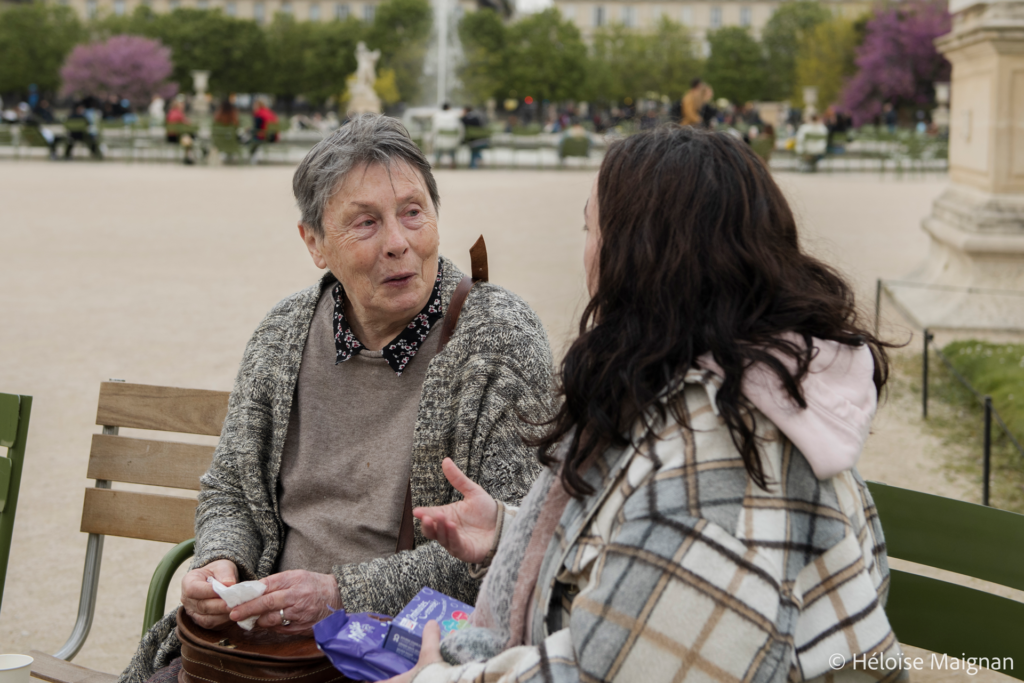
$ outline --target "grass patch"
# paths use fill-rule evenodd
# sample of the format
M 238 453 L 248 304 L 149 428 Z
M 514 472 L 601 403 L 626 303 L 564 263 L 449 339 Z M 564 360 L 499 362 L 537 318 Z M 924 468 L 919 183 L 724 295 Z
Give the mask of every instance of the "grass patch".
M 982 395 L 990 395 L 995 408 L 1019 443 L 1024 435 L 1024 344 L 997 344 L 972 340 L 953 342 L 942 348 L 942 352 L 957 371 Z M 982 486 L 984 410 L 980 400 L 960 382 L 936 354 L 930 358 L 929 405 L 929 426 L 944 442 L 963 446 L 955 450 L 968 455 L 949 459 L 946 464 L 948 470 L 976 481 L 980 491 Z M 990 501 L 993 506 L 1024 513 L 1024 459 L 993 418 L 991 460 Z M 918 356 L 917 368 L 919 373 L 920 361 Z

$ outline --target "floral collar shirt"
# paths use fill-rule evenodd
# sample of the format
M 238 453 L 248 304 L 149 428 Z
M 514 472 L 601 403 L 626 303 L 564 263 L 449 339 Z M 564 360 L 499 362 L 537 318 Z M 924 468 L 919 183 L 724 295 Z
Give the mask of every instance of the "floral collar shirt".
M 434 324 L 444 316 L 441 306 L 440 287 L 443 275 L 443 265 L 439 260 L 437 277 L 429 299 L 421 311 L 413 318 L 402 332 L 382 349 L 383 357 L 399 377 L 406 367 L 410 363 L 425 340 Z M 336 355 L 336 364 L 347 361 L 366 348 L 355 336 L 345 315 L 345 294 L 340 282 L 336 282 L 332 292 L 334 299 L 334 323 Z

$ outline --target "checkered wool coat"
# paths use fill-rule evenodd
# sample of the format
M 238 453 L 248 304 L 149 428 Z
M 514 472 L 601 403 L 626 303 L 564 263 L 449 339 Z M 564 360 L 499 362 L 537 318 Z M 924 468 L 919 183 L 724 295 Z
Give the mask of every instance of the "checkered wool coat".
M 501 543 L 480 593 L 496 625 L 454 632 L 441 645 L 447 663 L 428 666 L 415 677 L 415 683 L 487 681 L 625 681 L 644 683 L 667 681 L 775 682 L 833 678 L 898 679 L 901 671 L 855 672 L 848 663 L 856 653 L 901 654 L 883 608 L 890 580 L 882 532 L 868 489 L 854 470 L 820 482 L 800 452 L 762 415 L 755 413 L 765 469 L 771 483 L 767 492 L 753 484 L 713 400 L 721 380 L 709 372 L 690 370 L 681 388 L 666 400 L 684 400 L 692 429 L 662 424 L 656 438 L 627 449 L 612 449 L 584 476 L 597 493 L 567 503 L 547 544 L 531 537 L 547 501 L 556 500 L 557 474 L 546 469 L 502 534 Z M 520 566 L 529 565 L 531 546 L 544 553 L 534 590 L 514 590 Z M 517 643 L 514 612 L 526 604 L 526 622 Z

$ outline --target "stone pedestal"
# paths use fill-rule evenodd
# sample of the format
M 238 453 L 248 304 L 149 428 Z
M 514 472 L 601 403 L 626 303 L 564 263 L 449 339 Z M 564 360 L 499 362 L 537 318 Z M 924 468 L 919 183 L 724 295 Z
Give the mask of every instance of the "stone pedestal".
M 950 123 L 950 187 L 935 201 L 931 215 L 922 222 L 932 241 L 926 262 L 904 280 L 918 286 L 893 284 L 888 289 L 893 301 L 911 320 L 925 327 L 1024 330 L 1024 296 L 1013 295 L 1009 290 L 1024 292 L 1024 0 L 995 0 L 980 3 L 969 0 L 949 3 L 954 16 L 952 32 L 936 41 L 939 48 L 952 64 Z

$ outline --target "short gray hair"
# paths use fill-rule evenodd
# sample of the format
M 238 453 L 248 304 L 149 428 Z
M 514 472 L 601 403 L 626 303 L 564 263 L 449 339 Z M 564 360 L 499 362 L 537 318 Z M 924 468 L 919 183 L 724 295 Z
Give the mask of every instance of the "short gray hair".
M 392 162 L 401 161 L 420 172 L 427 186 L 435 211 L 439 210 L 439 194 L 428 160 L 412 139 L 404 125 L 396 119 L 378 114 L 360 114 L 313 147 L 300 164 L 293 177 L 293 190 L 301 215 L 301 223 L 318 237 L 322 237 L 324 213 L 327 205 L 350 171 L 364 164 L 380 164 L 390 169 Z

